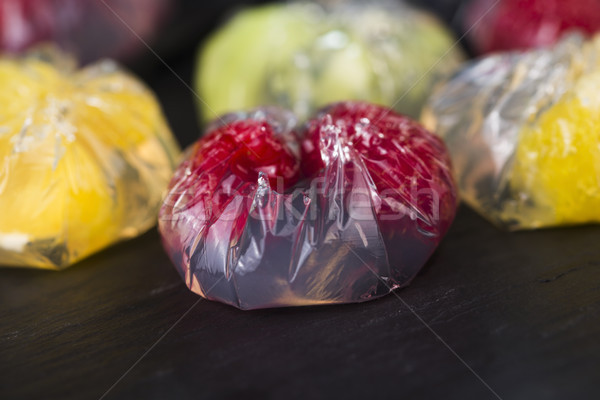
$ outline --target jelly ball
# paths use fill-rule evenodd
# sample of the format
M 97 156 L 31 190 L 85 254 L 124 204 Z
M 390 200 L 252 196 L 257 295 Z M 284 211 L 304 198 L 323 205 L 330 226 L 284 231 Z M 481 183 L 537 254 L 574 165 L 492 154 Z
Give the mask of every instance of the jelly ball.
M 528 49 L 555 44 L 565 32 L 577 30 L 589 35 L 600 30 L 600 1 L 594 0 L 474 0 L 468 6 L 465 13 L 465 29 L 468 33 L 469 40 L 478 54 L 482 54 L 497 51 Z
M 600 222 L 600 35 L 587 43 L 581 35 L 567 37 L 553 48 L 490 56 L 472 64 L 435 93 L 423 115 L 424 124 L 439 133 L 445 140 L 453 157 L 460 187 L 465 200 L 496 224 L 509 229 L 521 229 Z
M 206 135 L 188 150 L 172 181 L 159 215 L 159 228 L 167 251 L 189 288 L 202 296 L 244 309 L 359 302 L 381 297 L 396 288 L 408 285 L 438 246 L 455 216 L 457 197 L 447 152 L 442 142 L 414 121 L 387 108 L 359 102 L 343 102 L 326 107 L 305 125 L 298 127 L 292 113 L 277 108 L 266 108 L 224 116 L 208 128 Z
M 20 58 L 0 58 L 0 167 L 0 207 L 4 216 L 0 220 L 0 265 L 25 266 L 53 269 L 63 268 L 119 240 L 135 236 L 154 226 L 161 198 L 173 171 L 179 151 L 155 97 L 141 82 L 118 68 L 115 63 L 107 61 L 78 70 L 66 55 L 50 50 L 30 53 Z
M 310 3 L 276 4 L 250 8 L 241 12 L 213 35 L 200 49 L 196 85 L 202 115 L 206 121 L 231 110 L 244 110 L 263 105 L 277 105 L 291 109 L 301 120 L 305 120 L 315 109 L 332 102 L 346 100 L 364 100 L 388 105 L 405 114 L 417 117 L 434 81 L 457 67 L 463 57 L 451 36 L 433 17 L 403 5 L 391 2 L 371 3 L 346 1 L 327 6 Z
M 105 57 L 127 58 L 145 46 L 142 40 L 148 41 L 155 35 L 170 7 L 168 1 L 159 0 L 4 0 L 0 2 L 0 50 L 13 53 L 23 51 L 40 42 L 53 42 L 65 50 L 76 55 L 80 61 L 85 63 Z

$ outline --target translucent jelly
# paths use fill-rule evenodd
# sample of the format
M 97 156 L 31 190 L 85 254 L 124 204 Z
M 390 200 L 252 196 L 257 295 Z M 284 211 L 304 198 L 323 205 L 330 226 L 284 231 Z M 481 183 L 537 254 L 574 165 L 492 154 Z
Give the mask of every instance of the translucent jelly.
M 166 187 L 178 155 L 178 147 L 162 115 L 159 105 L 151 92 L 133 77 L 121 71 L 112 62 L 105 62 L 77 71 L 73 62 L 63 54 L 50 50 L 32 53 L 22 58 L 0 58 L 0 144 L 0 208 L 4 216 L 0 219 L 0 265 L 24 266 L 57 269 L 65 267 L 121 239 L 135 236 L 154 225 L 162 194 Z
M 511 53 L 484 58 L 474 63 L 437 91 L 433 96 L 424 114 L 424 123 L 444 138 L 452 155 L 463 196 L 466 201 L 495 223 L 509 229 L 522 229 L 596 222 L 600 221 L 600 37 L 586 42 L 579 34 L 566 38 L 554 48 L 537 50 L 524 53 Z
M 440 77 L 453 72 L 464 58 L 450 33 L 432 16 L 403 4 L 389 1 L 371 2 L 354 0 L 340 2 L 292 2 L 251 7 L 242 11 L 215 33 L 200 49 L 196 82 L 197 91 L 204 101 L 199 103 L 204 120 L 210 120 L 223 113 L 232 110 L 245 110 L 264 105 L 282 106 L 291 109 L 303 122 L 317 109 L 329 103 L 351 99 L 391 105 L 398 111 L 417 118 L 432 86 Z
M 468 38 L 477 53 L 483 54 L 495 51 L 518 50 L 523 50 L 552 45 L 556 43 L 565 33 L 578 31 L 587 35 L 591 35 L 600 30 L 600 2 L 596 0 L 473 0 L 466 6 L 464 28 L 468 34 Z
M 189 288 L 202 296 L 244 309 L 305 305 L 358 302 L 377 298 L 409 283 L 431 255 L 448 229 L 456 211 L 456 192 L 450 169 L 450 162 L 443 143 L 415 122 L 386 108 L 357 102 L 335 104 L 323 110 L 305 125 L 298 128 L 293 114 L 273 107 L 225 116 L 210 127 L 206 135 L 187 151 L 185 159 L 176 172 L 159 215 L 159 226 L 165 247 Z
M 144 48 L 144 42 L 149 42 L 157 33 L 172 8 L 171 1 L 157 0 L 1 0 L 0 5 L 0 50 L 4 52 L 22 52 L 39 43 L 52 42 L 76 56 L 81 62 L 86 63 L 105 57 L 129 58 Z

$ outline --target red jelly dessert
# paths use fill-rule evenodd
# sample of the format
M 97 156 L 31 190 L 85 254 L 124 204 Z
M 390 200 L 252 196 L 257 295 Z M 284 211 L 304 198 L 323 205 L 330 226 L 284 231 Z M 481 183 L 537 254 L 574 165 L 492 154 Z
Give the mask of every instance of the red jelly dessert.
M 1 0 L 0 4 L 0 50 L 10 52 L 20 52 L 37 43 L 49 41 L 57 43 L 65 50 L 77 55 L 79 60 L 86 63 L 104 57 L 125 58 L 144 46 L 143 40 L 149 40 L 157 30 L 170 7 L 168 1 L 158 0 Z
M 457 204 L 456 187 L 451 174 L 449 157 L 442 142 L 415 122 L 387 108 L 358 102 L 344 102 L 327 107 L 304 126 L 298 128 L 293 114 L 273 107 L 225 116 L 208 129 L 207 134 L 188 150 L 172 181 L 159 217 L 159 227 L 165 247 L 191 290 L 205 297 L 246 309 L 304 305 L 358 302 L 377 298 L 409 283 L 431 255 L 447 231 L 454 217 Z
M 526 49 L 555 44 L 561 36 L 568 31 L 577 30 L 587 34 L 592 34 L 600 30 L 600 0 L 475 0 L 468 6 L 465 16 L 465 29 L 469 31 L 469 39 L 478 55 L 496 51 Z

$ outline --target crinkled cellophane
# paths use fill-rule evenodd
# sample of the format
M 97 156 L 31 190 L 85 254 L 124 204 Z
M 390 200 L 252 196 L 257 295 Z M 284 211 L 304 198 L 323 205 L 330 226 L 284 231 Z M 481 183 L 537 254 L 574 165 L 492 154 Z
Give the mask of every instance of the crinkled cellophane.
M 442 143 L 433 136 L 408 123 L 402 136 L 387 138 L 368 120 L 362 119 L 356 128 L 361 130 L 363 138 L 384 143 L 378 151 L 385 158 L 371 157 L 358 153 L 346 137 L 346 130 L 330 118 L 326 109 L 319 115 L 319 121 L 326 121 L 320 132 L 320 153 L 325 167 L 314 177 L 297 185 L 291 190 L 277 190 L 262 172 L 255 182 L 242 181 L 228 167 L 232 154 L 220 155 L 217 149 L 199 155 L 202 146 L 200 142 L 186 152 L 183 163 L 178 167 L 159 215 L 159 227 L 165 247 L 179 272 L 190 289 L 206 298 L 226 303 L 242 309 L 361 302 L 380 297 L 399 287 L 408 285 L 434 251 L 449 228 L 456 211 L 457 194 L 447 153 Z M 294 132 L 296 121 L 292 114 L 278 109 L 268 108 L 228 115 L 212 127 L 240 120 L 267 120 L 291 146 L 297 140 Z M 368 171 L 392 153 L 390 164 L 381 165 L 377 177 Z M 217 215 L 214 211 L 223 195 L 229 199 L 226 208 Z M 218 159 L 213 168 L 202 168 L 203 156 Z M 392 126 L 399 123 L 400 117 L 388 116 L 380 126 Z M 389 190 L 378 191 L 380 182 L 391 185 Z M 218 199 L 211 193 L 212 189 L 222 195 Z
M 317 109 L 332 102 L 350 100 L 362 100 L 391 106 L 399 112 L 417 118 L 434 82 L 458 68 L 463 57 L 452 36 L 434 17 L 397 1 L 357 1 L 323 2 L 294 2 L 254 7 L 242 11 L 215 33 L 200 49 L 196 85 L 202 101 L 198 104 L 206 121 L 233 110 L 246 110 L 265 105 L 274 105 L 291 109 L 301 120 L 305 120 Z
M 600 222 L 600 36 L 588 41 L 577 35 L 566 36 L 556 47 L 521 53 L 503 53 L 478 60 L 436 90 L 423 114 L 423 123 L 443 137 L 451 153 L 463 199 L 482 214 L 498 225 L 512 230 Z
M 174 168 L 179 151 L 153 94 L 135 78 L 119 70 L 113 62 L 107 60 L 78 71 L 72 59 L 53 49 L 49 48 L 32 52 L 20 58 L 0 58 L 0 208 L 4 216 L 0 219 L 0 265 L 61 269 L 119 240 L 136 236 L 154 225 L 161 198 Z

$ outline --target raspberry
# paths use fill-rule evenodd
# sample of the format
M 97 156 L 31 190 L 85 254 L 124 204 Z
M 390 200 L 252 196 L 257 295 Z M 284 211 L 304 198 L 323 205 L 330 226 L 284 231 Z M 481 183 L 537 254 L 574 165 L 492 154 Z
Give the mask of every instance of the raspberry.
M 178 168 L 185 173 L 177 175 L 172 181 L 183 180 L 182 187 L 190 186 L 197 195 L 204 199 L 210 194 L 212 198 L 211 208 L 217 217 L 232 199 L 235 192 L 246 186 L 255 186 L 261 171 L 266 174 L 271 185 L 275 187 L 283 182 L 284 188 L 292 187 L 300 178 L 300 163 L 282 137 L 277 136 L 271 123 L 265 120 L 239 120 L 216 128 L 194 145 L 191 151 L 191 156 Z M 223 187 L 222 180 L 229 175 L 227 187 Z M 195 198 L 188 206 L 196 203 L 201 198 Z
M 378 191 L 387 195 L 377 212 L 378 216 L 397 214 L 397 204 L 407 203 L 413 205 L 413 210 L 419 214 L 419 218 L 424 218 L 431 222 L 435 219 L 442 219 L 441 233 L 449 228 L 457 204 L 446 197 L 456 190 L 448 167 L 450 160 L 444 145 L 440 139 L 430 133 L 418 123 L 387 108 L 366 103 L 356 102 L 337 103 L 323 110 L 320 117 L 310 122 L 302 146 L 302 155 L 305 174 L 311 176 L 324 166 L 319 149 L 320 131 L 327 118 L 331 118 L 332 122 L 343 130 L 343 137 L 348 146 L 355 150 L 365 165 Z M 431 196 L 441 196 L 435 200 Z

